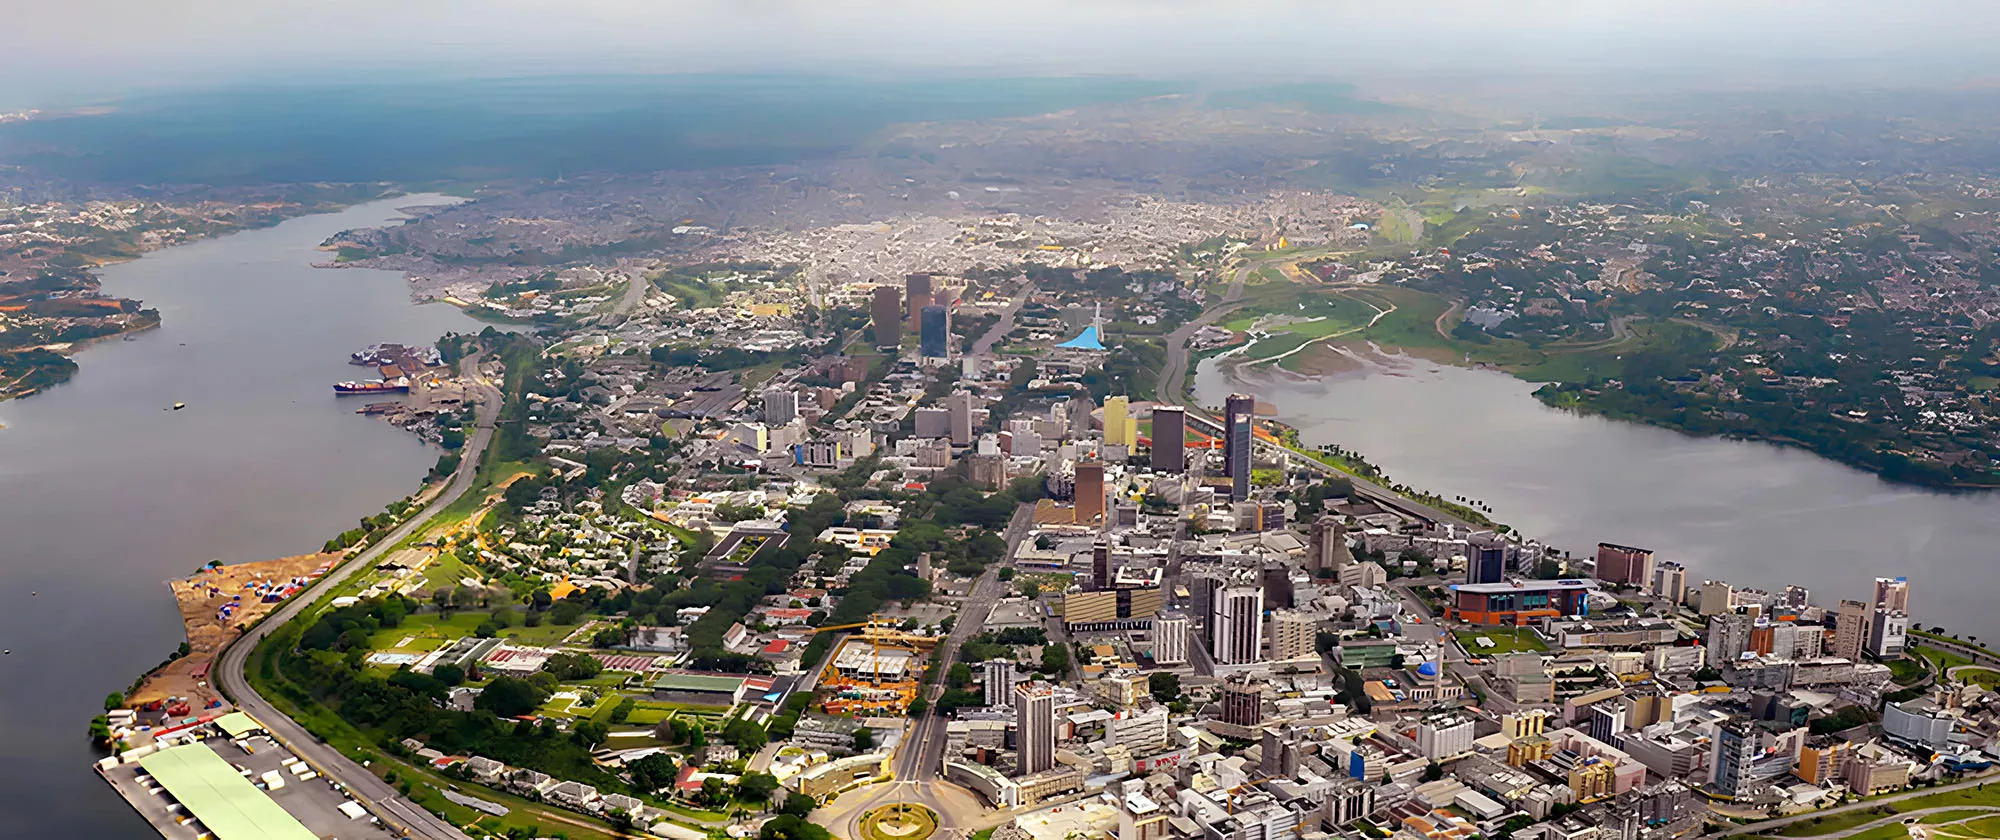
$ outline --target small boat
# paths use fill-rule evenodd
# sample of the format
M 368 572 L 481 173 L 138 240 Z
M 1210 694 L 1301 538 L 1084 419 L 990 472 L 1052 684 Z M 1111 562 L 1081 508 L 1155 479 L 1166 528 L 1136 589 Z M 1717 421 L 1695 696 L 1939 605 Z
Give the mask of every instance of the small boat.
M 175 402 L 170 410 L 177 411 L 183 410 L 187 405 L 183 402 Z

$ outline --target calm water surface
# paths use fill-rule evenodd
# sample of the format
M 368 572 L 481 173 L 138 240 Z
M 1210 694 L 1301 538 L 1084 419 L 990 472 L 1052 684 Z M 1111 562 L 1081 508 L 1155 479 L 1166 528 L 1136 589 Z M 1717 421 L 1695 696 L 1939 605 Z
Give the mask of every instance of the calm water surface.
M 92 770 L 86 728 L 104 697 L 168 655 L 184 636 L 165 582 L 213 559 L 234 563 L 315 551 L 324 540 L 415 488 L 439 454 L 400 429 L 353 413 L 362 398 L 335 399 L 330 384 L 369 373 L 344 362 L 352 350 L 379 341 L 428 342 L 450 331 L 476 331 L 482 326 L 449 306 L 413 306 L 399 273 L 310 268 L 330 256 L 313 248 L 333 232 L 394 221 L 397 208 L 447 199 L 419 196 L 379 202 L 163 251 L 101 271 L 106 293 L 139 299 L 163 313 L 161 329 L 92 347 L 79 355 L 80 371 L 70 383 L 29 399 L 0 405 L 0 619 L 0 706 L 0 838 L 144 838 L 157 836 Z
M 1693 438 L 1667 430 L 1556 411 L 1530 396 L 1536 386 L 1497 372 L 1452 367 L 1405 359 L 1384 367 L 1312 381 L 1251 375 L 1239 382 L 1209 361 L 1197 372 L 1196 391 L 1203 405 L 1220 405 L 1227 394 L 1240 388 L 1276 405 L 1280 419 L 1297 427 L 1308 445 L 1335 443 L 1363 453 L 1395 480 L 1448 496 L 1463 495 L 1491 504 L 1497 519 L 1581 556 L 1601 540 L 1653 548 L 1660 559 L 1686 563 L 1691 586 L 1708 577 L 1775 591 L 1788 583 L 1808 586 L 1816 603 L 1830 606 L 1842 598 L 1866 599 L 1875 576 L 1909 576 L 1914 620 L 2000 639 L 2000 494 L 1941 494 L 1903 487 L 1801 451 L 1764 444 Z

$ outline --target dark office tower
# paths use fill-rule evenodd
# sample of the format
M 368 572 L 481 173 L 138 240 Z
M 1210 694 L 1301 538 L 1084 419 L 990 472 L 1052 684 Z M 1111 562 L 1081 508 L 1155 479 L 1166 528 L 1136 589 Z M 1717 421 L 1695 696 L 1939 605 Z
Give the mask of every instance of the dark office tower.
M 944 306 L 928 305 L 922 310 L 920 329 L 920 348 L 922 357 L 943 358 L 948 357 L 949 321 L 948 311 Z
M 1245 681 L 1230 680 L 1222 686 L 1222 718 L 1225 722 L 1242 727 L 1254 727 L 1260 725 L 1263 719 L 1263 688 L 1261 684 Z
M 917 321 L 926 307 L 933 305 L 932 275 L 920 273 L 906 275 L 907 315 L 913 323 Z
M 1151 465 L 1156 472 L 1181 473 L 1185 468 L 1185 410 L 1181 407 L 1162 406 L 1154 408 L 1152 420 Z
M 1248 498 L 1250 489 L 1252 440 L 1254 428 L 1255 397 L 1242 394 L 1231 394 L 1226 401 L 1224 419 L 1225 441 L 1225 475 L 1231 479 L 1231 498 L 1240 501 Z
M 1311 524 L 1309 532 L 1309 545 L 1307 557 L 1307 568 L 1317 577 L 1323 572 L 1336 572 L 1352 562 L 1351 551 L 1347 543 L 1344 528 L 1336 517 L 1322 516 Z
M 1266 606 L 1272 609 L 1291 609 L 1294 605 L 1294 591 L 1288 566 L 1281 564 L 1270 564 L 1262 569 L 1262 585 L 1265 597 Z
M 1466 558 L 1466 584 L 1498 583 L 1503 581 L 1506 562 L 1506 544 L 1491 537 L 1476 537 L 1468 542 Z
M 871 309 L 871 315 L 875 336 L 876 346 L 883 348 L 893 348 L 900 345 L 902 334 L 902 321 L 900 303 L 896 290 L 892 287 L 884 286 L 875 289 Z
M 1112 589 L 1111 552 L 1109 542 L 1099 538 L 1093 545 L 1092 589 L 1101 591 Z

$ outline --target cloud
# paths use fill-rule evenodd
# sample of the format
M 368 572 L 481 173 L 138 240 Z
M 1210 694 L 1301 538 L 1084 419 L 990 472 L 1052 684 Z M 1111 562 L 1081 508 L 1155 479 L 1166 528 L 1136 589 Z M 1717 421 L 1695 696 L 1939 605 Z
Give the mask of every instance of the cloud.
M 1807 62 L 1885 74 L 1944 63 L 1974 68 L 1986 62 L 1983 44 L 2000 32 L 2000 4 L 1949 0 L 1795 2 L 1791 0 L 1436 0 L 1398 3 L 1337 0 L 1015 0 L 1011 2 L 954 2 L 950 0 L 650 0 L 68 0 L 58 3 L 15 3 L 0 34 L 0 71 L 24 90 L 226 81 L 278 74 L 624 72 L 950 68 L 989 73 L 1128 73 L 1189 76 L 1302 74 L 1350 77 L 1369 74 L 1702 68 L 1715 72 Z

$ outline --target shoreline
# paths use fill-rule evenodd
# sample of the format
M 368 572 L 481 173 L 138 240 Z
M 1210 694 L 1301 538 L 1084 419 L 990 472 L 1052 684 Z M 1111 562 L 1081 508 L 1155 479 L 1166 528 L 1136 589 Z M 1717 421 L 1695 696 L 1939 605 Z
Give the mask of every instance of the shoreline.
M 1275 364 L 1227 361 L 1228 353 L 1216 357 L 1227 381 L 1252 388 L 1257 382 L 1244 374 L 1246 368 L 1257 369 L 1263 382 L 1313 382 L 1352 376 L 1408 376 L 1377 362 L 1401 359 L 1414 359 L 1462 369 L 1499 373 L 1518 382 L 1538 386 L 1528 395 L 1541 405 L 1560 412 L 1667 431 L 1695 440 L 1709 439 L 1765 445 L 1803 453 L 1871 477 L 1891 487 L 1920 489 L 1941 495 L 1976 496 L 2000 490 L 2000 485 L 1928 482 L 1888 476 L 1884 471 L 1822 452 L 1796 439 L 1773 435 L 1696 432 L 1671 423 L 1656 422 L 1648 418 L 1600 409 L 1586 402 L 1558 403 L 1551 387 L 1561 384 L 1525 378 L 1504 366 L 1464 360 L 1446 352 L 1426 353 L 1421 350 L 1363 340 L 1338 342 L 1321 346 L 1327 354 L 1341 357 L 1331 361 L 1326 372 L 1290 370 Z M 1357 345 L 1369 348 L 1366 352 L 1355 352 Z

